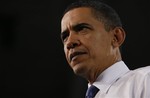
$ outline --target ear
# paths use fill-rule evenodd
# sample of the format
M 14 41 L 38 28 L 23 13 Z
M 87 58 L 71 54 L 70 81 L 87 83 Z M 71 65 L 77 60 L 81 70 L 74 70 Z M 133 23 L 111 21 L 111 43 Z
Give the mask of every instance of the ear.
M 112 30 L 113 34 L 112 37 L 113 35 L 112 44 L 114 48 L 116 47 L 120 47 L 124 41 L 125 39 L 126 34 L 125 33 L 124 29 L 121 27 L 117 27 Z

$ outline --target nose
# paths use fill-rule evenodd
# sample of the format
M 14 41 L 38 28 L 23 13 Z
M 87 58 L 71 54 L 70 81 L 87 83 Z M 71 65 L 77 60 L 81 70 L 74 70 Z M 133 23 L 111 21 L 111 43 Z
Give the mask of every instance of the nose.
M 71 43 L 70 42 L 67 46 L 67 49 L 72 49 L 78 46 L 78 43 L 74 42 Z
M 71 49 L 72 49 L 80 45 L 80 41 L 78 37 L 76 36 L 78 35 L 71 35 L 70 33 L 70 37 L 69 35 L 66 46 L 68 50 Z

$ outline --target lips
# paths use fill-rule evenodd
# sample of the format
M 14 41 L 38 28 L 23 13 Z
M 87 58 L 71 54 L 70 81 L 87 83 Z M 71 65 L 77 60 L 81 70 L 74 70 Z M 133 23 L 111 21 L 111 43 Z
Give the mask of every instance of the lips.
M 78 52 L 74 52 L 70 54 L 70 63 L 74 57 L 81 55 L 86 54 L 86 52 L 76 51 Z

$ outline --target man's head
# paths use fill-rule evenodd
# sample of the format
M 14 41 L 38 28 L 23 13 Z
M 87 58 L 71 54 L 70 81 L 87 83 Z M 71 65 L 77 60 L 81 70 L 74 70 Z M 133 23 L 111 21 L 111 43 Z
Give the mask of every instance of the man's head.
M 91 12 L 93 16 L 94 17 L 103 23 L 105 27 L 105 29 L 109 31 L 109 30 L 114 28 L 117 27 L 122 27 L 122 24 L 120 18 L 114 9 L 107 5 L 101 2 L 94 0 L 83 0 L 73 3 L 67 7 L 65 11 L 64 12 L 65 15 L 67 12 L 76 8 L 85 7 L 91 8 Z
M 121 57 L 119 49 L 125 38 L 125 34 L 123 29 L 119 18 L 115 11 L 110 7 L 102 3 L 95 1 L 89 1 L 85 0 L 87 1 L 80 1 L 76 3 L 73 4 L 67 8 L 62 19 L 61 24 L 61 37 L 64 45 L 64 49 L 67 61 L 75 73 L 84 77 L 90 81 L 94 81 L 95 78 L 96 80 L 97 75 L 117 61 L 121 60 Z

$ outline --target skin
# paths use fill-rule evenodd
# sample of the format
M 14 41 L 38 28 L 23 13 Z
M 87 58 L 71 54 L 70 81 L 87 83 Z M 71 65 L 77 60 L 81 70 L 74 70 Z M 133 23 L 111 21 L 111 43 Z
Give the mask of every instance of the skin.
M 119 49 L 120 46 L 123 42 L 125 38 L 125 34 L 124 30 L 120 27 L 117 27 L 112 30 L 108 31 L 105 30 L 104 25 L 102 22 L 93 17 L 92 12 L 91 14 L 91 9 L 86 7 L 79 7 L 81 8 L 76 8 L 67 12 L 63 17 L 61 23 L 61 35 L 63 42 L 64 46 L 64 50 L 67 61 L 72 69 L 73 69 L 74 73 L 81 76 L 85 78 L 92 84 L 96 79 L 100 73 L 101 73 L 107 68 L 113 64 L 121 60 L 121 55 Z

